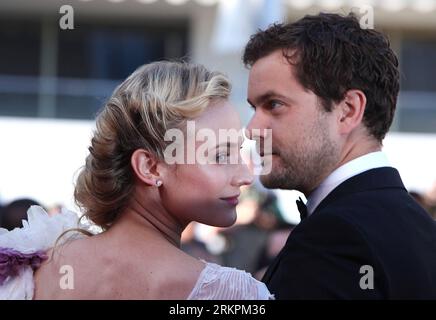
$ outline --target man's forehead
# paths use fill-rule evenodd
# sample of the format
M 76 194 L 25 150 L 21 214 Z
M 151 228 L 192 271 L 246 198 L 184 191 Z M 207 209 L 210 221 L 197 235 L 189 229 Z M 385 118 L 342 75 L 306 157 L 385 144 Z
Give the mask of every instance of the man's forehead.
M 266 55 L 258 59 L 252 66 L 250 71 L 254 71 L 255 72 L 259 70 L 264 71 L 263 69 L 266 68 L 275 66 L 280 68 L 291 67 L 291 65 L 287 57 L 292 57 L 293 55 L 293 51 L 280 49 L 277 49 Z
M 288 96 L 289 91 L 304 89 L 298 80 L 295 73 L 295 67 L 289 64 L 284 58 L 280 61 L 278 57 L 270 57 L 270 61 L 265 61 L 259 65 L 257 69 L 252 68 L 250 72 L 247 90 L 249 100 L 264 100 L 270 97 Z

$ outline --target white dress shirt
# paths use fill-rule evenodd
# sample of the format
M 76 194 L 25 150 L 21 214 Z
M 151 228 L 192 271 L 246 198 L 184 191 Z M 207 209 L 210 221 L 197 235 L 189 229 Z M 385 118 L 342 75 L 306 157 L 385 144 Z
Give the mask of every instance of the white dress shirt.
M 335 170 L 308 196 L 307 206 L 308 214 L 311 215 L 323 199 L 339 185 L 346 180 L 354 176 L 371 169 L 383 167 L 390 167 L 389 161 L 383 152 L 377 151 L 361 156 L 346 163 Z

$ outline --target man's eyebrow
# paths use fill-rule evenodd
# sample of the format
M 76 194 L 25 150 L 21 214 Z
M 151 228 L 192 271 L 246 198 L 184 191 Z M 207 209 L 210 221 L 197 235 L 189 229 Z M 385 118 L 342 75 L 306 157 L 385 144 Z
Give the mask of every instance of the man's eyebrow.
M 272 98 L 276 98 L 293 103 L 294 101 L 291 97 L 285 96 L 273 91 L 267 91 L 267 92 L 257 97 L 256 97 L 254 101 L 249 101 L 251 100 L 247 98 L 247 102 L 252 106 L 254 107 L 257 104 L 261 104 L 271 99 Z

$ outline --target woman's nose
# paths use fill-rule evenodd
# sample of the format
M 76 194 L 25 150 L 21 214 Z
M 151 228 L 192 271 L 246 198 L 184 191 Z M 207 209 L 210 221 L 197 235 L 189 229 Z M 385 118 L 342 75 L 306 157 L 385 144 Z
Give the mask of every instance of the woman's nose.
M 234 176 L 233 183 L 234 185 L 240 187 L 244 185 L 248 185 L 252 184 L 254 180 L 254 176 L 250 171 L 248 167 L 245 163 L 243 163 L 238 165 L 239 169 L 237 175 Z

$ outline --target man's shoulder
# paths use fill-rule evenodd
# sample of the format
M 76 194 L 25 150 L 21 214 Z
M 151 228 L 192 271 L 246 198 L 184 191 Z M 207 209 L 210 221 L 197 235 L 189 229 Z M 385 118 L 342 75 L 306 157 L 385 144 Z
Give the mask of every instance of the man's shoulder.
M 340 222 L 343 226 L 347 226 L 360 229 L 373 228 L 390 222 L 397 219 L 402 212 L 409 211 L 420 212 L 421 208 L 413 202 L 406 192 L 399 189 L 383 189 L 379 190 L 366 190 L 342 195 L 317 208 L 305 223 L 309 226 L 321 224 L 325 226 L 330 224 L 335 225 Z
M 346 220 L 352 224 L 373 223 L 378 222 L 378 224 L 394 220 L 399 221 L 400 214 L 405 219 L 428 218 L 424 209 L 415 202 L 405 189 L 385 188 L 387 189 L 375 189 L 363 190 L 356 192 L 345 194 L 330 200 L 315 210 L 313 218 L 321 216 L 334 216 Z
M 355 233 L 356 237 L 359 233 L 364 233 L 368 229 L 380 227 L 392 220 L 396 219 L 401 210 L 410 210 L 410 204 L 406 204 L 410 199 L 402 199 L 407 197 L 407 193 L 399 189 L 383 190 L 365 190 L 341 195 L 333 199 L 329 199 L 327 203 L 321 203 L 309 217 L 304 220 L 294 229 L 293 233 L 306 233 L 305 230 L 310 229 L 323 234 L 332 233 L 333 235 L 338 231 L 348 230 Z
M 317 207 L 317 212 L 327 206 L 343 206 L 359 208 L 376 203 L 385 202 L 394 205 L 395 201 L 398 197 L 409 198 L 398 171 L 394 168 L 390 167 L 382 167 L 368 170 L 348 178 L 333 189 L 328 194 Z
M 385 245 L 400 243 L 407 247 L 412 242 L 424 242 L 425 236 L 435 238 L 436 230 L 436 224 L 425 211 L 408 195 L 407 191 L 399 189 L 381 189 L 379 190 L 367 190 L 343 195 L 331 201 L 318 209 L 309 217 L 300 224 L 298 229 L 303 234 L 314 230 L 326 237 L 352 237 L 372 246 L 379 248 Z M 419 234 L 415 230 L 420 230 Z

